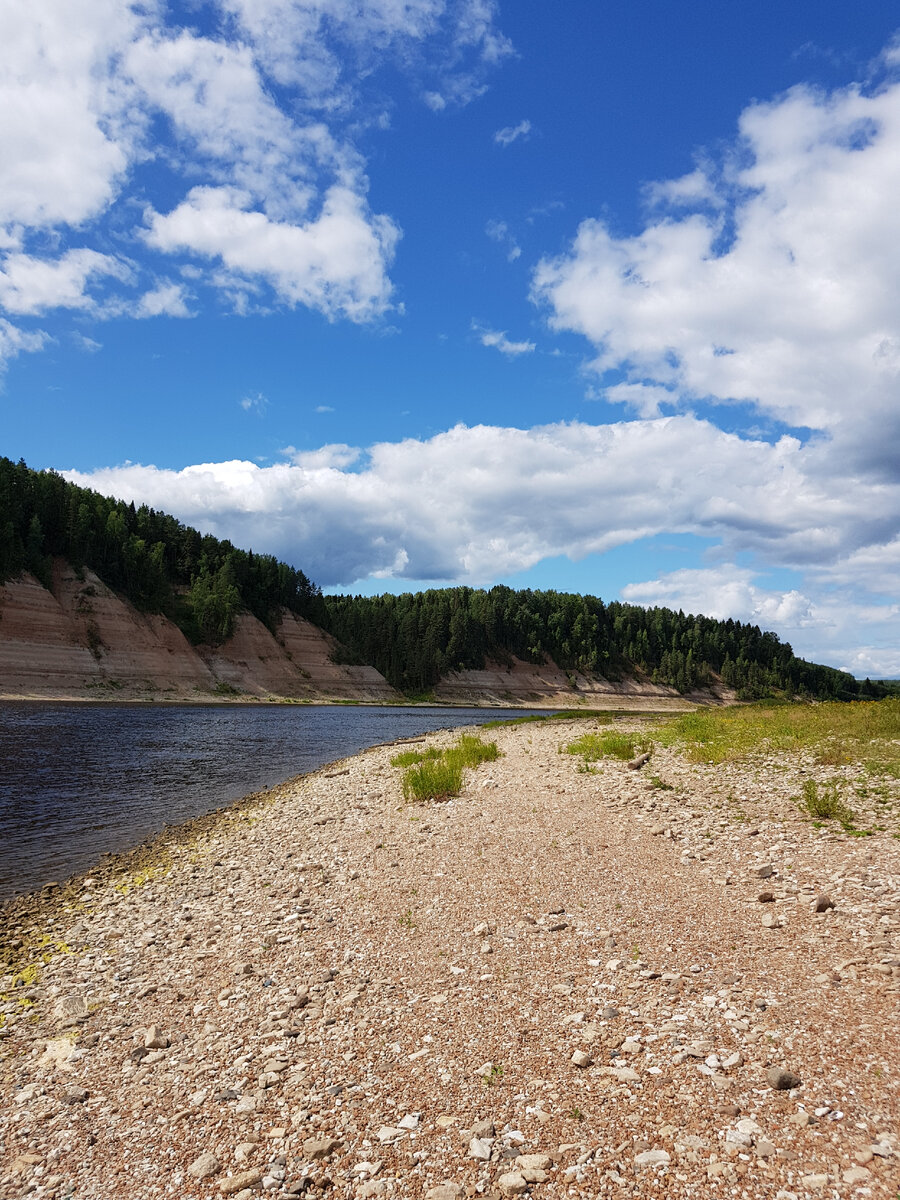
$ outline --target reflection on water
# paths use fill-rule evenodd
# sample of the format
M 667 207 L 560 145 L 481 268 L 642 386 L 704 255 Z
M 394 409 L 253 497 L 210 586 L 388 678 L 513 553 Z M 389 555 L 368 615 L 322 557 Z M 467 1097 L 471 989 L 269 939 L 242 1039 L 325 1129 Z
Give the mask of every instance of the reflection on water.
M 90 868 L 104 852 L 128 849 L 170 823 L 179 823 L 212 810 L 251 792 L 373 745 L 442 728 L 468 724 L 522 712 L 470 709 L 372 707 L 138 706 L 49 703 L 0 703 L 0 901 Z

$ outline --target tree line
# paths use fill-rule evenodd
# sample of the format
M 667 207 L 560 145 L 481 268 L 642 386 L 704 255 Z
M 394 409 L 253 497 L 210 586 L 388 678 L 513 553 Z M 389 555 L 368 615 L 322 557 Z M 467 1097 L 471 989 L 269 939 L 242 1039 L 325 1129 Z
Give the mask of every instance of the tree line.
M 746 700 L 779 693 L 829 699 L 875 698 L 900 690 L 900 685 L 855 680 L 852 675 L 796 658 L 790 645 L 755 625 L 601 600 L 594 596 L 496 586 L 488 590 L 458 587 L 398 595 L 325 597 L 303 572 L 270 556 L 242 550 L 148 507 L 116 500 L 70 483 L 53 471 L 35 471 L 0 456 L 0 583 L 28 570 L 49 588 L 54 556 L 67 560 L 77 571 L 87 566 L 137 608 L 172 618 L 192 641 L 216 645 L 230 637 L 238 612 L 249 611 L 275 631 L 285 608 L 334 634 L 339 660 L 375 666 L 396 689 L 410 696 L 427 693 L 449 671 L 484 668 L 488 661 L 510 664 L 514 657 L 536 665 L 552 659 L 576 684 L 578 672 L 618 680 L 636 675 L 687 693 L 720 678 Z
M 107 586 L 120 593 L 140 610 L 164 614 L 174 620 L 193 642 L 220 643 L 232 633 L 236 615 L 245 609 L 273 628 L 283 607 L 317 622 L 325 620 L 321 592 L 304 573 L 272 557 L 235 548 L 230 542 L 206 535 L 153 508 L 118 501 L 69 482 L 53 471 L 33 471 L 24 464 L 0 457 L 0 583 L 28 570 L 49 588 L 53 557 L 65 558 L 76 570 L 89 566 Z
M 779 693 L 829 699 L 876 698 L 894 690 L 889 685 L 857 680 L 847 673 L 796 658 L 790 645 L 755 625 L 615 602 L 605 603 L 597 597 L 549 591 L 515 590 L 500 585 L 487 590 L 460 587 L 393 596 L 326 596 L 330 630 L 346 649 L 350 660 L 374 665 L 396 688 L 408 694 L 425 693 L 449 671 L 484 668 L 488 660 L 509 664 L 514 657 L 536 665 L 551 659 L 576 682 L 576 673 L 597 674 L 614 681 L 638 675 L 685 692 L 710 685 L 716 675 L 748 701 Z

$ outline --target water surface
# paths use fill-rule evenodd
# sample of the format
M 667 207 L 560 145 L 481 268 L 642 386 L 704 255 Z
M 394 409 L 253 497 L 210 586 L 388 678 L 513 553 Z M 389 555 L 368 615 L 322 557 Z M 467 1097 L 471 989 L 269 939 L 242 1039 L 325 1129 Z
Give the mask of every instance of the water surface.
M 327 706 L 144 706 L 0 702 L 0 901 L 93 867 L 102 854 L 131 848 L 169 824 L 180 823 L 220 807 L 248 793 L 377 744 L 438 729 L 476 723 L 497 717 L 524 715 L 521 710 Z

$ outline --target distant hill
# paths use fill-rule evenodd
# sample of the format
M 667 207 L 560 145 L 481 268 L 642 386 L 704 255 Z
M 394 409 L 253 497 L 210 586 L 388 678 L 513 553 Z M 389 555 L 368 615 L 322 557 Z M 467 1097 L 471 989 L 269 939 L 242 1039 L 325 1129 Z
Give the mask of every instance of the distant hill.
M 550 591 L 456 588 L 378 597 L 324 596 L 300 569 L 201 533 L 162 512 L 112 499 L 65 481 L 61 476 L 0 457 L 0 577 L 8 620 L 0 606 L 0 643 L 7 642 L 7 672 L 24 668 L 42 643 L 68 647 L 75 654 L 56 658 L 45 689 L 68 694 L 79 678 L 122 685 L 143 669 L 128 652 L 128 636 L 147 641 L 142 662 L 154 691 L 204 690 L 319 697 L 378 699 L 428 695 L 463 702 L 565 703 L 568 695 L 688 695 L 698 700 L 753 699 L 774 695 L 837 699 L 875 698 L 900 690 L 897 684 L 856 680 L 848 674 L 798 659 L 788 644 L 758 626 Z M 310 657 L 314 675 L 294 661 L 295 650 Z M 135 612 L 134 620 L 116 606 L 125 603 Z

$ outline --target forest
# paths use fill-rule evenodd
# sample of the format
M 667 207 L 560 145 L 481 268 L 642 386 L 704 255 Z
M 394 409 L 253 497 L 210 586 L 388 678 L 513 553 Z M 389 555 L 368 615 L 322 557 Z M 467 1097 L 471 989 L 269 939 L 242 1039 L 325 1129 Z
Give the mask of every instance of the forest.
M 0 456 L 0 584 L 28 570 L 49 588 L 54 556 L 67 560 L 76 570 L 87 567 L 140 610 L 166 614 L 195 642 L 216 645 L 230 637 L 237 614 L 248 610 L 275 632 L 284 608 L 331 632 L 340 644 L 340 660 L 374 666 L 406 696 L 423 696 L 449 671 L 483 668 L 488 661 L 509 664 L 514 657 L 534 664 L 552 659 L 576 686 L 578 673 L 616 680 L 637 676 L 687 693 L 719 678 L 747 700 L 777 695 L 848 700 L 879 697 L 900 691 L 900 684 L 855 679 L 849 674 L 796 658 L 789 644 L 753 625 L 553 591 L 515 590 L 499 585 L 488 590 L 460 587 L 372 597 L 322 594 L 300 569 L 202 533 L 155 509 L 109 498 L 69 482 L 53 471 L 36 471 Z

